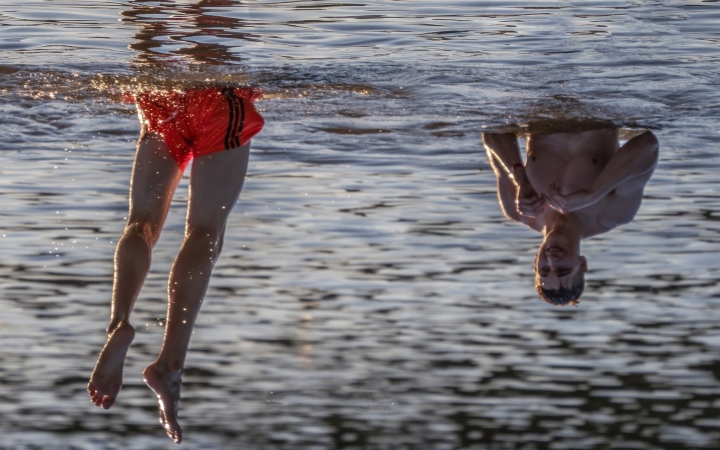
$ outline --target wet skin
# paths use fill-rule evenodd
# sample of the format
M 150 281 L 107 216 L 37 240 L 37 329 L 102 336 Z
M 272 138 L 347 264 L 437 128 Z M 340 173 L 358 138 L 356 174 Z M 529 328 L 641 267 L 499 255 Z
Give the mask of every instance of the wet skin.
M 190 180 L 190 192 L 184 241 L 172 267 L 168 282 L 168 306 L 164 338 L 159 356 L 143 373 L 144 381 L 158 398 L 160 421 L 169 436 L 179 444 L 182 439 L 182 431 L 177 419 L 182 371 L 194 325 L 207 289 L 213 267 L 221 251 L 227 219 L 241 192 L 248 164 L 250 143 L 241 147 L 194 158 Z M 154 133 L 141 139 L 138 145 L 131 183 L 129 216 L 125 232 L 118 242 L 115 259 L 115 273 L 109 336 L 88 383 L 88 392 L 93 403 L 108 410 L 114 404 L 121 387 L 124 359 L 134 336 L 134 331 L 129 321 L 133 307 L 149 270 L 152 249 L 158 239 L 174 193 L 182 174 L 163 140 Z
M 94 370 L 92 373 L 87 389 L 92 401 L 95 405 L 107 410 L 114 404 L 122 385 L 122 375 L 124 362 L 127 351 L 135 335 L 134 329 L 127 323 L 121 325 L 110 332 L 106 343 L 100 354 Z
M 169 370 L 161 364 L 155 363 L 145 369 L 143 373 L 143 379 L 147 386 L 156 394 L 158 401 L 158 406 L 159 420 L 169 437 L 175 442 L 179 444 L 182 440 L 182 431 L 177 418 L 179 400 L 182 382 L 181 377 L 181 371 L 173 370 Z
M 643 191 L 658 161 L 658 141 L 652 133 L 644 132 L 631 139 L 623 147 L 619 146 L 617 128 L 603 128 L 570 133 L 564 132 L 529 136 L 527 158 L 523 161 L 515 134 L 508 133 L 483 133 L 483 142 L 497 180 L 498 200 L 506 216 L 511 220 L 521 222 L 543 235 L 544 239 L 538 251 L 535 270 L 542 288 L 556 290 L 560 287 L 570 288 L 579 271 L 587 272 L 587 261 L 580 253 L 580 240 L 608 231 L 633 219 L 641 204 Z

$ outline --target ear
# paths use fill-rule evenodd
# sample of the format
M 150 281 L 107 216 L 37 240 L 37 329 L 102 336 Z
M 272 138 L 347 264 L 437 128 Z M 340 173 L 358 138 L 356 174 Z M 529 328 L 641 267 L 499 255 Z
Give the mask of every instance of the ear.
M 587 264 L 587 260 L 586 257 L 582 256 L 580 256 L 580 262 L 581 260 L 580 267 L 582 271 L 583 272 L 587 272 L 588 268 Z

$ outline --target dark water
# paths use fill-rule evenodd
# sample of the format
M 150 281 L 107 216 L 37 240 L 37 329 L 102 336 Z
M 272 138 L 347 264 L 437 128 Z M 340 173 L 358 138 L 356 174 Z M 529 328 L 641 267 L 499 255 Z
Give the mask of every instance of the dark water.
M 125 368 L 125 384 L 117 404 L 107 413 L 90 404 L 84 390 L 107 326 L 114 248 L 127 216 L 127 192 L 138 124 L 134 107 L 117 101 L 120 91 L 218 82 L 261 85 L 267 95 L 257 103 L 267 127 L 254 140 L 248 181 L 228 225 L 225 248 L 214 274 L 187 358 L 180 418 L 188 448 L 305 449 L 706 449 L 720 448 L 720 335 L 718 153 L 720 106 L 720 5 L 716 2 L 396 1 L 117 2 L 4 0 L 0 4 L 0 217 L 0 449 L 154 449 L 175 447 L 157 423 L 155 401 L 139 372 L 156 357 L 161 342 L 167 273 L 182 239 L 187 183 L 180 187 L 132 320 L 138 332 Z M 626 129 L 652 128 L 660 142 L 660 161 L 635 221 L 582 244 L 591 268 L 580 308 L 551 308 L 534 294 L 532 263 L 540 236 L 504 218 L 497 203 L 494 178 L 480 142 L 481 131 L 585 118 L 609 120 Z

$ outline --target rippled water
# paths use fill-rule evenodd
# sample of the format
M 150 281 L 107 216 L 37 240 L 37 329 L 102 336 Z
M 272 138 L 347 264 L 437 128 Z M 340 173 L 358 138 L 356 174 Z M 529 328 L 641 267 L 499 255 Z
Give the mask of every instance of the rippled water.
M 161 344 L 167 272 L 181 241 L 187 183 L 178 192 L 132 321 L 139 332 L 130 350 L 120 399 L 110 412 L 100 411 L 88 401 L 84 390 L 107 326 L 114 246 L 125 224 L 130 169 L 138 126 L 134 107 L 118 103 L 121 90 L 215 82 L 261 85 L 267 94 L 258 104 L 267 126 L 254 141 L 248 182 L 228 226 L 225 249 L 216 268 L 188 355 L 180 417 L 188 448 L 307 449 L 695 449 L 720 447 L 719 225 L 717 123 L 720 118 L 720 4 L 714 1 L 443 1 L 216 1 L 192 2 L 3 0 L 0 4 L 0 193 L 2 201 L 0 284 L 0 448 L 104 449 L 174 447 L 156 421 L 156 403 L 139 374 L 154 359 Z M 550 308 L 534 294 L 532 261 L 540 236 L 504 218 L 496 201 L 495 181 L 479 140 L 482 130 L 586 118 L 610 120 L 625 128 L 652 128 L 660 141 L 660 162 L 635 221 L 582 244 L 591 266 L 581 308 Z

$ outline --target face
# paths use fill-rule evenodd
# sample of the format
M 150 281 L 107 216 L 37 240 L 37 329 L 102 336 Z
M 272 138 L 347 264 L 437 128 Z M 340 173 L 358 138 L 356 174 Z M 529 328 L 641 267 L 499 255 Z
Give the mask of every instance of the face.
M 541 246 L 536 257 L 535 268 L 538 278 L 539 285 L 544 288 L 555 290 L 561 287 L 567 288 L 571 288 L 575 277 L 579 271 L 587 272 L 587 261 L 585 257 L 578 254 L 578 246 L 570 243 L 561 238 L 548 237 Z

